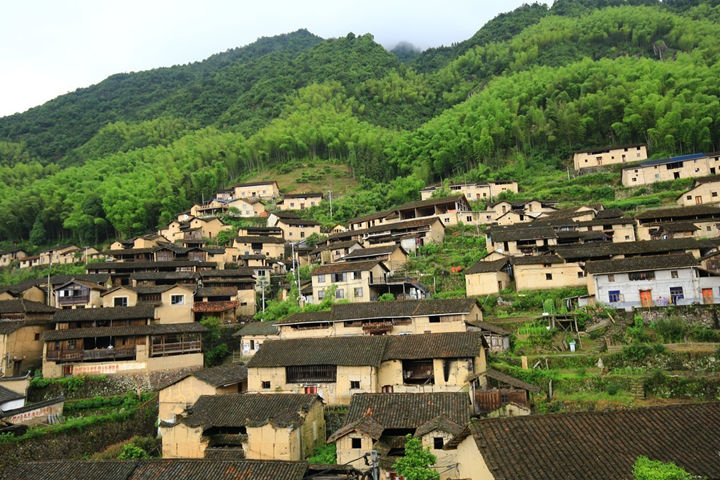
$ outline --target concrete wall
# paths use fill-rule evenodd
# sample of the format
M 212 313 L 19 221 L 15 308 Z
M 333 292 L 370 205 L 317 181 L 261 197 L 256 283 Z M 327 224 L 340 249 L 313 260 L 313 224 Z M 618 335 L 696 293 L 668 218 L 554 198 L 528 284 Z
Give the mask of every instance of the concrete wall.
M 545 266 L 543 264 L 521 265 L 515 265 L 514 270 L 515 282 L 517 291 L 528 290 L 545 290 L 554 288 L 573 287 L 584 287 L 587 283 L 584 273 L 584 269 L 580 267 L 578 263 L 558 263 Z M 550 280 L 546 275 L 551 275 Z
M 41 366 L 43 353 L 43 343 L 41 339 L 43 331 L 50 330 L 49 326 L 45 326 L 32 325 L 22 327 L 15 331 L 4 335 L 0 335 L 0 365 L 2 368 L 1 376 L 13 376 L 23 374 L 30 368 L 37 368 Z
M 456 477 L 473 480 L 494 480 L 494 476 L 489 469 L 472 435 L 469 435 L 458 445 L 456 458 L 457 460 L 457 466 Z
M 720 182 L 718 181 L 701 184 L 691 189 L 677 198 L 677 203 L 683 206 L 693 206 L 699 204 L 711 204 L 720 202 Z
M 466 290 L 467 297 L 496 294 L 510 286 L 511 282 L 509 275 L 504 271 L 490 272 L 471 274 L 465 274 Z
M 623 169 L 622 174 L 622 182 L 625 187 L 632 187 L 650 184 L 662 181 L 669 181 L 675 179 L 677 173 L 677 178 L 695 178 L 720 173 L 720 157 L 703 157 L 696 159 L 683 160 L 681 168 L 674 168 L 668 169 L 666 164 L 662 165 L 655 165 L 631 167 Z
M 285 367 L 259 368 L 248 368 L 248 392 L 253 393 L 305 393 L 305 385 L 318 385 L 318 394 L 327 405 L 349 405 L 352 393 L 378 393 L 377 368 L 369 366 L 337 366 L 336 383 L 307 384 L 303 383 L 286 383 Z M 350 381 L 360 381 L 360 388 L 350 390 Z M 270 381 L 270 388 L 262 388 L 262 381 Z
M 575 170 L 630 162 L 639 162 L 647 159 L 647 150 L 645 146 L 622 148 L 607 150 L 600 150 L 593 152 L 581 152 L 573 154 L 573 161 Z

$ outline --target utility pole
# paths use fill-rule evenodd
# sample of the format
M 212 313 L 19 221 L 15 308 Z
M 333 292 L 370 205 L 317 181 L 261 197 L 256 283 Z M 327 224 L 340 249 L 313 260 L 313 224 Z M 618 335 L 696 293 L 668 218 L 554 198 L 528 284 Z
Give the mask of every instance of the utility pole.
M 260 283 L 262 291 L 262 308 L 263 314 L 265 311 L 265 285 L 266 281 L 263 277 L 260 281 Z
M 332 190 L 328 190 L 329 197 L 330 211 L 330 215 L 331 221 L 333 217 L 332 200 Z
M 375 449 L 371 451 L 372 472 L 372 476 L 373 480 L 378 480 L 380 479 L 379 470 L 379 461 L 378 463 L 379 457 L 378 453 Z

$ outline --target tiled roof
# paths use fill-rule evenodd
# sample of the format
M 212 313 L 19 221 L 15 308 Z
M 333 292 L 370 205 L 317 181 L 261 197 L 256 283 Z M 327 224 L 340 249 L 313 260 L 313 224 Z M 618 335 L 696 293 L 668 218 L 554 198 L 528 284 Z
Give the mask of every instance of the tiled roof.
M 2 320 L 0 323 L 0 335 L 6 335 L 14 332 L 28 324 L 21 320 L 13 321 L 6 320 Z
M 695 183 L 694 181 L 695 186 L 707 183 L 720 182 L 720 175 L 711 175 L 709 176 L 703 177 L 695 179 Z
M 101 262 L 88 264 L 87 270 L 101 270 L 105 269 L 122 270 L 133 270 L 161 268 L 203 267 L 216 267 L 216 262 L 205 262 L 185 260 L 179 261 L 172 261 L 154 262 L 150 261 L 126 262 Z
M 601 257 L 608 257 L 622 255 L 635 255 L 658 254 L 670 252 L 683 252 L 689 250 L 700 249 L 700 250 L 716 248 L 720 243 L 720 238 L 697 239 L 691 238 L 656 240 L 633 242 L 602 242 L 579 246 L 551 246 L 550 249 L 558 255 L 568 261 L 582 260 Z
M 625 145 L 616 145 L 606 146 L 574 151 L 573 153 L 597 153 L 606 152 L 612 150 L 629 148 L 633 148 L 645 146 L 645 144 L 629 144 Z
M 395 245 L 388 245 L 390 246 L 385 246 L 366 248 L 357 249 L 351 252 L 344 256 L 345 261 L 352 260 L 358 258 L 375 257 L 380 256 L 384 256 L 392 254 L 395 250 L 402 247 Z
M 280 218 L 278 223 L 283 223 L 287 225 L 296 226 L 305 226 L 307 227 L 320 225 L 321 224 L 317 221 L 309 219 L 295 218 Z
M 137 305 L 139 306 L 127 307 L 99 308 L 76 309 L 58 310 L 54 316 L 54 322 L 96 321 L 100 320 L 137 319 L 152 319 L 155 315 L 155 307 L 151 305 Z
M 629 169 L 640 168 L 650 166 L 663 165 L 665 164 L 705 158 L 707 155 L 703 153 L 695 153 L 691 154 L 678 156 L 644 161 L 637 164 L 633 165 L 623 168 L 623 170 Z
M 170 272 L 135 272 L 131 273 L 130 278 L 132 280 L 144 281 L 159 280 L 194 280 L 200 275 L 196 272 L 180 271 L 172 271 Z
M 470 358 L 478 356 L 482 352 L 484 340 L 480 332 L 456 332 L 450 333 L 411 335 L 308 338 L 266 341 L 249 362 L 248 367 L 265 367 L 315 365 L 372 366 L 379 366 L 383 361 L 390 360 L 442 358 Z
M 444 197 L 428 198 L 430 199 L 409 202 L 396 207 L 389 209 L 389 212 L 410 209 L 419 208 L 438 205 L 442 205 L 459 201 L 465 201 L 467 204 L 467 200 L 463 194 L 458 194 Z
M 525 265 L 548 264 L 555 264 L 564 263 L 563 259 L 562 259 L 556 255 L 548 254 L 550 255 L 527 256 L 523 256 L 511 257 L 511 263 L 514 265 Z
M 53 307 L 44 304 L 23 299 L 13 299 L 11 300 L 4 300 L 0 301 L 0 314 L 39 313 L 54 313 L 59 311 Z
M 491 368 L 487 368 L 485 374 L 487 377 L 503 383 L 535 393 L 540 393 L 540 388 L 535 385 L 525 382 L 509 375 L 499 371 Z
M 510 335 L 511 332 L 503 328 L 493 324 L 486 322 L 471 322 L 471 324 L 480 328 L 484 331 L 487 331 L 495 334 L 502 335 Z
M 550 238 L 556 238 L 556 234 L 552 227 L 544 226 L 534 226 L 530 225 L 526 226 L 493 227 L 489 228 L 487 233 L 494 243 L 499 242 L 525 240 L 530 240 Z
M 198 272 L 203 279 L 214 277 L 248 277 L 254 275 L 254 268 L 250 267 L 238 267 L 240 268 L 227 269 L 205 270 Z
M 192 312 L 212 313 L 216 313 L 223 312 L 236 309 L 239 305 L 238 301 L 232 300 L 234 301 L 217 301 L 199 302 L 195 302 L 192 308 Z
M 388 345 L 382 360 L 404 360 L 438 358 L 470 358 L 479 356 L 483 349 L 484 338 L 480 332 L 455 332 L 446 333 L 411 335 L 397 335 L 387 336 Z
M 322 197 L 323 195 L 322 193 L 318 192 L 309 192 L 307 193 L 306 193 L 284 194 L 283 197 L 287 199 L 290 198 L 298 198 L 317 197 Z
M 377 212 L 349 219 L 347 222 L 348 224 L 353 223 L 358 223 L 365 222 L 369 220 L 379 219 L 386 216 L 391 212 L 385 211 L 380 211 L 382 212 Z
M 596 215 L 596 219 L 613 219 L 618 218 L 623 216 L 624 214 L 623 210 L 618 208 L 607 209 L 599 210 Z
M 311 272 L 311 275 L 314 276 L 323 274 L 338 273 L 352 271 L 365 271 L 371 269 L 377 265 L 381 265 L 383 269 L 387 270 L 388 269 L 377 260 L 369 260 L 371 261 L 344 262 L 332 264 L 321 265 Z
M 465 275 L 468 275 L 482 273 L 488 273 L 497 272 L 504 268 L 509 262 L 509 259 L 505 258 L 502 258 L 497 260 L 491 261 L 485 261 L 479 260 L 468 269 L 465 271 Z
M 633 479 L 632 468 L 639 455 L 666 463 L 672 462 L 691 473 L 710 479 L 720 479 L 720 462 L 717 455 L 720 450 L 720 402 L 699 404 L 688 404 L 604 412 L 587 412 L 511 417 L 474 421 L 469 428 L 488 468 L 496 478 L 511 480 L 539 479 L 548 480 L 582 479 L 586 480 Z
M 248 367 L 277 367 L 311 365 L 375 366 L 380 366 L 385 348 L 386 337 L 374 336 L 358 336 L 354 337 L 305 338 L 265 341 L 262 346 L 248 363 Z
M 238 292 L 237 288 L 233 287 L 205 287 L 203 288 L 198 288 L 196 295 L 199 297 L 228 296 L 236 296 Z
M 279 244 L 283 244 L 286 242 L 282 238 L 260 235 L 254 236 L 239 236 L 234 239 L 238 243 L 260 243 Z
M 664 208 L 649 209 L 637 214 L 634 218 L 645 221 L 673 219 L 687 219 L 691 217 L 703 216 L 707 216 L 707 215 L 720 217 L 720 208 L 707 205 L 691 205 L 693 206 Z
M 671 269 L 678 268 L 685 268 L 699 265 L 698 261 L 692 254 L 681 254 L 679 255 L 667 255 L 645 256 L 627 258 L 610 260 L 590 261 L 586 263 L 586 269 L 588 273 L 596 275 L 599 274 L 618 273 L 649 270 Z
M 669 233 L 688 232 L 694 232 L 700 230 L 694 223 L 690 222 L 681 222 L 674 222 L 662 223 L 656 226 L 662 230 Z
M 425 300 L 411 300 L 384 302 L 364 302 L 348 304 L 334 304 L 329 311 L 295 313 L 278 322 L 278 324 L 292 324 L 310 322 L 329 322 L 383 318 L 391 318 L 436 315 L 461 314 L 467 314 L 476 304 L 475 299 L 462 298 L 460 299 Z
M 254 335 L 278 335 L 277 328 L 275 322 L 265 321 L 253 321 L 246 324 L 236 332 L 233 336 Z
M 323 251 L 332 250 L 339 250 L 352 247 L 359 244 L 357 240 L 346 240 L 348 241 L 337 242 L 322 246 L 318 246 L 318 247 L 309 253 L 314 254 L 319 253 Z
M 356 429 L 362 430 L 375 430 L 368 432 L 378 439 L 384 429 L 417 429 L 425 427 L 437 422 L 441 418 L 447 422 L 446 428 L 450 428 L 452 433 L 457 433 L 469 422 L 471 414 L 470 398 L 467 392 L 445 393 L 362 393 L 353 395 L 343 426 L 334 434 L 330 437 L 329 441 L 333 441 L 345 434 Z M 372 419 L 372 423 L 368 424 L 368 419 Z M 433 430 L 427 427 L 428 432 Z
M 206 428 L 215 427 L 240 427 L 247 426 L 258 427 L 271 423 L 275 428 L 296 427 L 302 424 L 305 416 L 316 402 L 321 400 L 315 395 L 293 394 L 243 394 L 211 395 L 202 395 L 192 407 L 189 415 L 182 421 L 190 425 L 202 425 Z
M 389 231 L 394 231 L 417 228 L 431 225 L 437 222 L 445 228 L 444 223 L 436 216 L 432 216 L 430 217 L 410 220 L 395 222 L 374 226 L 364 230 L 365 233 L 373 233 Z
M 2 480 L 66 480 L 70 479 L 95 480 L 129 480 L 137 465 L 137 461 L 92 461 L 70 460 L 56 460 L 52 461 L 21 463 L 13 466 L 2 476 Z
M 110 274 L 77 274 L 75 275 L 57 275 L 51 276 L 51 282 L 53 285 L 64 284 L 73 279 L 77 280 L 84 281 L 101 284 L 106 284 L 110 278 Z
M 229 190 L 234 188 L 237 187 L 243 187 L 262 186 L 275 185 L 278 183 L 275 181 L 257 181 L 259 182 L 255 182 L 239 183 L 234 185 L 228 189 L 225 190 Z
M 25 395 L 16 392 L 2 386 L 0 386 L 0 405 L 6 402 L 15 400 L 24 399 Z
M 215 387 L 237 384 L 247 379 L 247 367 L 242 366 L 235 364 L 228 364 L 200 370 L 193 373 L 192 375 L 198 379 Z
M 45 331 L 42 336 L 44 342 L 53 341 L 84 338 L 103 337 L 158 335 L 176 333 L 203 333 L 207 331 L 205 327 L 199 323 L 180 323 L 178 324 L 163 324 L 128 326 L 106 327 L 78 328 Z

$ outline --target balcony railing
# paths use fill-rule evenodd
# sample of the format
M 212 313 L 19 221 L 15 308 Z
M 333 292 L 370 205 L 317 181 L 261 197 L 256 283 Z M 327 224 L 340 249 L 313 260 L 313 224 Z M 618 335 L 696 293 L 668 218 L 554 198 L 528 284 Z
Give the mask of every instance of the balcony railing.
M 104 349 L 83 350 L 75 352 L 57 351 L 47 351 L 46 360 L 60 362 L 76 362 L 89 361 L 126 359 L 135 357 L 135 347 L 130 348 Z
M 90 295 L 79 295 L 81 296 L 58 297 L 58 303 L 61 305 L 66 305 L 83 304 L 87 303 L 90 299 Z
M 201 341 L 186 341 L 184 342 L 178 342 L 159 344 L 153 344 L 151 347 L 151 356 L 156 356 L 186 353 L 192 353 L 201 351 Z

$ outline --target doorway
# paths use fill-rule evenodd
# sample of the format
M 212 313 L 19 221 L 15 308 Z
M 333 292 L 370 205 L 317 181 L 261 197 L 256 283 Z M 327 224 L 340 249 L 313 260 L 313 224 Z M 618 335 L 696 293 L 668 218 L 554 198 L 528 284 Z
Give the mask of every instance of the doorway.
M 651 290 L 640 290 L 640 299 L 642 307 L 653 307 L 652 292 Z

